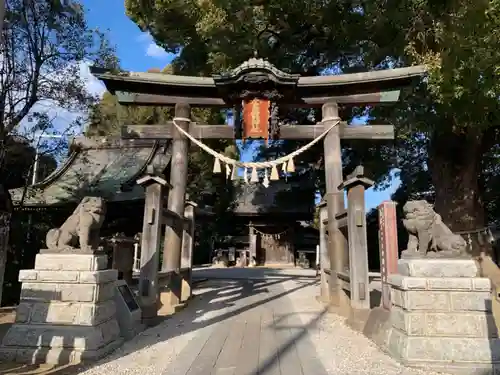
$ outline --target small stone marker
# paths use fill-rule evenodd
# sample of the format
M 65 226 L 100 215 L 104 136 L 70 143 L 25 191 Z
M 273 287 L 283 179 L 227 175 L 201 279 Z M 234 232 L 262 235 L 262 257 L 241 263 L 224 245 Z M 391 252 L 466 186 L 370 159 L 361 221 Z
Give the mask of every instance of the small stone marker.
M 115 301 L 117 313 L 117 318 L 122 336 L 126 339 L 130 339 L 140 332 L 144 329 L 144 325 L 141 324 L 142 312 L 139 305 L 129 287 L 124 280 L 117 280 L 115 292 Z

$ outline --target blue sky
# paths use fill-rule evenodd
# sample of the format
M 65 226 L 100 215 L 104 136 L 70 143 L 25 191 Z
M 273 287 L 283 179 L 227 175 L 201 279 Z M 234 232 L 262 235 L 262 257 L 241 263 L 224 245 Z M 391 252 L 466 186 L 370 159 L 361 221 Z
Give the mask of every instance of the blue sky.
M 121 66 L 124 70 L 135 71 L 144 71 L 151 68 L 162 68 L 172 60 L 173 56 L 167 53 L 156 45 L 148 34 L 141 32 L 137 25 L 128 18 L 125 13 L 124 0 L 82 0 L 87 12 L 87 21 L 90 27 L 95 27 L 107 32 L 112 44 L 116 46 L 118 56 L 120 60 Z M 368 190 L 366 197 L 366 205 L 368 209 L 376 206 L 385 200 L 390 199 L 390 196 L 397 188 L 399 181 L 395 181 L 389 189 L 382 191 L 374 191 L 374 188 Z M 242 154 L 242 161 L 250 161 L 252 158 L 252 149 Z

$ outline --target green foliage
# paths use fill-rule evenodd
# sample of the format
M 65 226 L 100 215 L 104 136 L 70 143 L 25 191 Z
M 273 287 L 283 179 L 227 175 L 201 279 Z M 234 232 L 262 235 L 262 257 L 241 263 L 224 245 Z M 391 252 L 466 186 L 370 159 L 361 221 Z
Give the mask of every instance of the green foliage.
M 33 137 L 33 131 L 56 132 L 53 127 L 54 113 L 46 109 L 57 107 L 64 111 L 85 113 L 97 97 L 87 91 L 81 72 L 83 64 L 90 62 L 95 65 L 112 67 L 116 66 L 116 58 L 113 50 L 102 33 L 87 26 L 80 1 L 69 0 L 61 2 L 50 0 L 6 0 L 4 27 L 2 31 L 2 43 L 0 47 L 0 100 L 0 142 L 4 142 L 9 134 L 21 132 L 19 125 L 24 120 L 26 137 Z M 79 126 L 83 120 L 82 116 L 77 117 L 68 127 L 72 128 Z
M 484 199 L 498 199 L 485 184 L 496 179 L 498 159 L 492 152 L 498 145 L 498 125 L 500 121 L 500 51 L 498 44 L 500 29 L 500 0 L 459 0 L 439 2 L 429 0 L 321 1 L 237 1 L 193 0 L 180 2 L 176 0 L 125 0 L 127 13 L 143 30 L 151 32 L 156 42 L 170 52 L 181 52 L 172 64 L 183 74 L 208 74 L 234 67 L 252 55 L 254 50 L 282 69 L 309 75 L 325 72 L 349 72 L 421 64 L 429 68 L 429 76 L 404 93 L 398 106 L 344 110 L 342 117 L 349 120 L 353 115 L 368 114 L 371 122 L 396 124 L 397 140 L 392 144 L 375 145 L 364 141 L 346 143 L 343 152 L 345 171 L 349 171 L 362 161 L 368 174 L 383 188 L 390 182 L 388 172 L 391 168 L 399 168 L 406 197 L 413 197 L 416 191 L 433 190 L 436 196 L 436 209 L 455 230 L 473 229 L 484 225 Z M 301 169 L 322 168 L 322 149 L 318 146 L 302 157 Z M 289 153 L 301 145 L 297 142 L 283 142 L 262 152 L 260 158 Z M 297 111 L 282 116 L 289 122 L 301 115 L 302 119 L 314 113 L 306 111 Z M 322 173 L 317 173 L 317 188 L 323 190 Z M 500 204 L 487 204 L 486 209 L 490 210 Z
M 203 0 L 190 0 L 181 2 L 176 0 L 125 0 L 127 14 L 141 29 L 150 31 L 157 43 L 169 52 L 180 53 L 180 58 L 173 63 L 182 67 L 182 71 L 193 73 L 207 73 L 223 71 L 239 64 L 257 51 L 260 56 L 267 57 L 279 67 L 314 74 L 340 60 L 354 58 L 359 48 L 353 37 L 363 30 L 364 16 L 352 9 L 354 4 L 315 0 L 309 1 L 291 0 L 249 1 L 229 0 L 225 1 Z
M 0 28 L 0 205 L 3 210 L 10 199 L 7 188 L 27 186 L 34 161 L 34 150 L 29 144 L 38 145 L 40 132 L 67 135 L 78 131 L 90 106 L 98 98 L 86 89 L 86 81 L 81 73 L 86 63 L 113 68 L 117 63 L 113 48 L 109 44 L 104 35 L 97 30 L 90 29 L 86 23 L 81 2 L 74 0 L 4 0 L 0 16 L 4 24 Z M 21 218 L 14 214 L 10 237 L 11 252 L 7 254 L 7 246 L 0 246 L 0 285 L 3 279 L 6 254 L 9 258 L 6 277 L 7 291 L 13 285 L 17 287 L 17 272 L 20 268 L 31 268 L 34 255 L 42 246 L 37 236 L 47 230 L 45 218 L 30 226 L 25 215 Z M 39 178 L 55 168 L 55 159 L 44 152 L 58 150 L 41 150 Z M 65 129 L 56 128 L 54 124 L 59 112 L 69 113 L 74 118 Z M 12 295 L 8 292 L 4 299 L 10 300 Z M 28 233 L 33 234 L 27 241 Z

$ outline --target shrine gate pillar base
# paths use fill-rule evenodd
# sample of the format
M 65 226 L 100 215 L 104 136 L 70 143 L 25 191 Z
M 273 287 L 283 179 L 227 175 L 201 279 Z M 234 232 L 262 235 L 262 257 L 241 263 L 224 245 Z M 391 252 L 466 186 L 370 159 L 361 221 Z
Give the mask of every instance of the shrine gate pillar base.
M 320 291 L 319 300 L 324 303 L 329 303 L 330 299 L 330 289 L 328 285 L 328 279 L 329 275 L 325 271 L 330 269 L 330 263 L 328 255 L 328 243 L 327 232 L 326 228 L 328 216 L 326 202 L 322 201 L 318 206 L 319 210 L 319 226 L 320 230 L 319 233 L 320 238 L 319 239 L 319 262 L 320 284 Z

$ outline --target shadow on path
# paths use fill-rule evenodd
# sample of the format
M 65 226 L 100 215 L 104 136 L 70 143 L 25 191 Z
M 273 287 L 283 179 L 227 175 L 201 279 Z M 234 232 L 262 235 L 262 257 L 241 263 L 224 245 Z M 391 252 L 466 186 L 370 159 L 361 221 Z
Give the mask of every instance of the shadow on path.
M 80 371 L 87 370 L 131 354 L 142 349 L 173 338 L 182 335 L 202 329 L 227 320 L 233 317 L 304 288 L 317 283 L 316 278 L 296 276 L 288 276 L 281 274 L 274 269 L 269 271 L 262 269 L 257 273 L 265 277 L 261 279 L 244 280 L 244 271 L 239 278 L 228 280 L 215 280 L 216 285 L 211 285 L 214 281 L 201 282 L 195 290 L 194 298 L 189 302 L 187 307 L 171 317 L 166 319 L 156 326 L 150 328 L 134 338 L 112 354 L 96 363 L 83 366 L 77 366 L 76 370 Z M 264 295 L 271 294 L 270 287 L 285 283 L 293 279 L 298 286 L 267 296 Z M 267 274 L 280 275 L 273 279 L 265 279 Z M 306 327 L 300 335 L 304 335 L 307 330 Z M 252 301 L 241 301 L 249 298 Z M 64 371 L 60 375 L 69 373 Z

